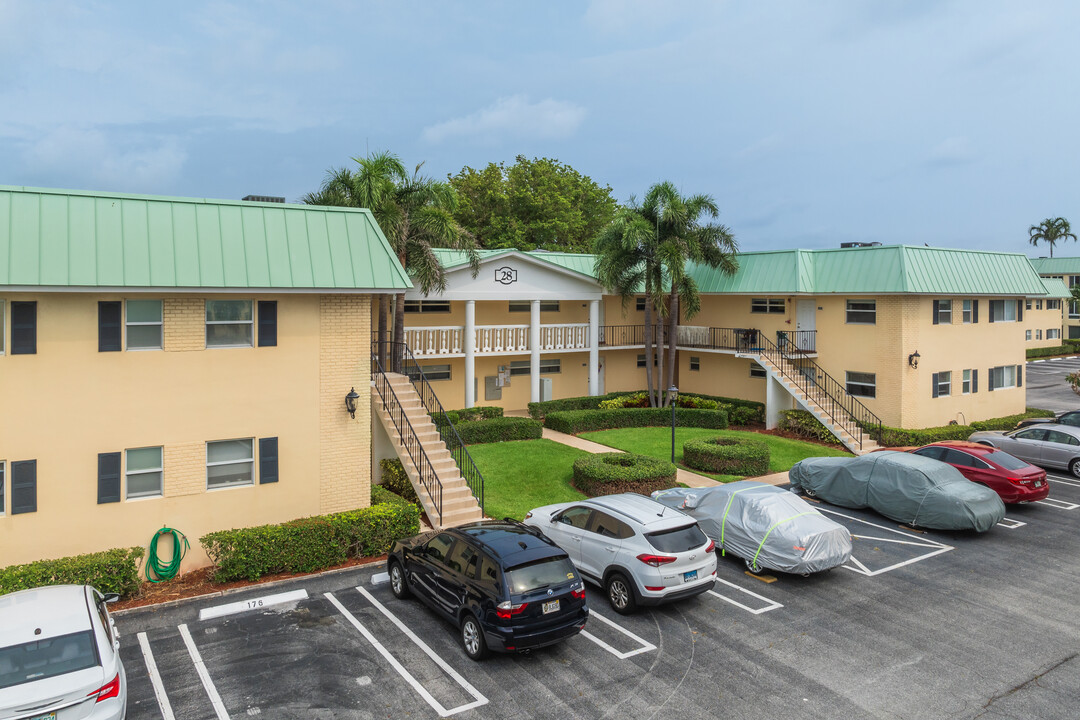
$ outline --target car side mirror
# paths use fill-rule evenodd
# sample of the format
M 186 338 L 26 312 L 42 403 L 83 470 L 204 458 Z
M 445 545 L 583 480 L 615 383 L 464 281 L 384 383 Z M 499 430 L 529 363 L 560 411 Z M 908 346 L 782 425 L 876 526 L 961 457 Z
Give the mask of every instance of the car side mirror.
M 120 595 L 117 593 L 107 593 L 103 595 L 103 601 L 106 603 L 112 603 L 116 602 L 120 599 Z

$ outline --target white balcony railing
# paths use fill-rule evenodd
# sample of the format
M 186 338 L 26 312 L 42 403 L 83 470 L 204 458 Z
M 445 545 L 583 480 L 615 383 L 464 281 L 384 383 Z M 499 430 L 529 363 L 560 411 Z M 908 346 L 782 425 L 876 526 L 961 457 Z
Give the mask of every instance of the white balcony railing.
M 529 325 L 514 325 L 512 326 L 476 326 L 476 352 L 481 353 L 520 353 L 529 351 Z
M 540 342 L 542 350 L 587 350 L 589 346 L 589 324 L 540 325 Z
M 406 342 L 416 357 L 460 356 L 464 355 L 464 327 L 458 326 L 406 327 Z M 512 354 L 529 353 L 529 325 L 489 325 L 475 327 L 475 346 L 477 354 Z M 589 325 L 585 323 L 572 324 L 546 324 L 540 326 L 540 351 L 583 351 L 589 349 Z
M 457 326 L 438 326 L 434 327 L 426 327 L 406 328 L 406 342 L 416 357 L 430 357 L 442 355 L 460 355 L 463 351 L 463 340 L 464 328 Z

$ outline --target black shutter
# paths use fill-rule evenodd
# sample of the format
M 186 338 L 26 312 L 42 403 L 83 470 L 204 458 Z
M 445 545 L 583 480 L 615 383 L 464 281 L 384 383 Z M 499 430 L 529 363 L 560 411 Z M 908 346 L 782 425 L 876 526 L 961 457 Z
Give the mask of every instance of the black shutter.
M 36 512 L 37 508 L 36 495 L 36 460 L 11 462 L 12 487 L 11 491 L 12 501 L 11 510 L 12 514 L 18 514 L 32 512 Z
M 13 302 L 11 304 L 11 354 L 36 354 L 36 302 Z
M 988 370 L 988 391 L 992 391 L 995 389 L 994 384 L 993 367 Z
M 933 308 L 932 323 L 935 325 L 939 324 L 939 301 L 934 299 L 933 304 Z
M 979 319 L 979 299 L 973 299 L 972 304 L 972 323 L 978 323 Z
M 277 346 L 277 301 L 258 301 L 258 347 L 272 347 Z
M 263 438 L 259 439 L 259 461 L 260 471 L 259 480 L 260 484 L 273 483 L 278 482 L 278 438 L 275 437 L 271 438 Z
M 995 313 L 995 308 L 994 301 L 990 299 L 989 304 L 989 322 L 993 324 L 996 320 Z
M 938 380 L 939 376 L 938 373 L 932 373 L 932 397 L 936 399 L 939 395 L 938 390 Z
M 99 352 L 121 351 L 121 303 L 117 301 L 100 301 L 99 306 Z
M 1016 300 L 1016 314 L 1018 322 L 1023 320 L 1023 314 L 1025 302 L 1024 300 Z
M 121 500 L 121 452 L 112 452 L 110 453 L 99 453 L 98 458 L 98 495 L 97 500 L 98 504 L 118 502 Z
M 978 390 L 978 370 L 973 368 L 972 373 L 972 377 L 971 392 L 975 394 Z
M 1016 387 L 1023 387 L 1023 365 L 1016 365 Z
M 0 461 L 0 512 L 6 507 L 5 502 L 5 464 Z

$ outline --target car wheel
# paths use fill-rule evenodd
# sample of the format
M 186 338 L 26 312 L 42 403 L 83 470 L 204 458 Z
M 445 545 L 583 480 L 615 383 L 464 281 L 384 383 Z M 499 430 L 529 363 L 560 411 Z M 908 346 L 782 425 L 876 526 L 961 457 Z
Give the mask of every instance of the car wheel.
M 1071 474 L 1075 477 L 1080 478 L 1080 459 L 1074 459 L 1069 465 L 1069 470 Z
M 630 614 L 636 610 L 637 604 L 633 589 L 626 577 L 622 574 L 616 572 L 609 577 L 606 584 L 606 590 L 609 602 L 614 610 L 620 614 Z
M 481 627 L 475 617 L 471 614 L 467 614 L 463 619 L 461 625 L 461 635 L 462 645 L 466 654 L 471 660 L 478 661 L 484 659 L 488 654 L 488 650 Z
M 404 571 L 401 565 L 396 561 L 391 561 L 389 569 L 390 584 L 392 592 L 397 599 L 405 599 L 411 596 L 411 592 L 408 587 Z
M 764 566 L 762 565 L 754 559 L 746 559 L 745 562 L 747 568 L 750 572 L 755 574 L 759 574 L 764 571 Z
M 809 488 L 808 488 L 803 487 L 803 492 L 806 496 L 811 497 L 816 497 L 816 491 L 813 490 Z

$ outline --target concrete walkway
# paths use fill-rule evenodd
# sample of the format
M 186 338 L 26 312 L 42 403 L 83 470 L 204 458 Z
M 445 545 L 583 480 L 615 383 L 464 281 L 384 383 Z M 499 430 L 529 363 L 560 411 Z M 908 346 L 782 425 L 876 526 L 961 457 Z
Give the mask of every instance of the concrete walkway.
M 555 431 L 545 427 L 543 431 L 543 438 L 591 453 L 616 452 L 624 452 L 618 449 L 575 436 Z M 723 484 L 706 476 L 681 468 L 677 468 L 677 482 L 687 486 L 696 488 L 717 486 Z M 788 472 L 783 472 L 750 479 L 773 485 L 780 485 L 788 482 Z

